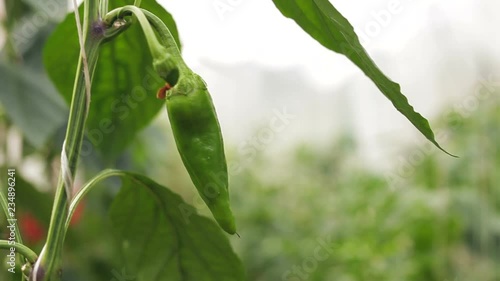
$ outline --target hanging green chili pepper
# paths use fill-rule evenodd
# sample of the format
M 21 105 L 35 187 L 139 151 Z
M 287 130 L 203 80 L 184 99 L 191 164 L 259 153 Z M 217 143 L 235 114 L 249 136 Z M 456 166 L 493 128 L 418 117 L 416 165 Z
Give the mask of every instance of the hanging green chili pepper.
M 228 175 L 221 131 L 212 100 L 205 84 L 201 77 L 194 73 L 183 73 L 180 77 L 178 82 L 171 90 L 167 91 L 167 110 L 178 150 L 195 186 L 222 228 L 229 233 L 234 234 L 236 230 L 233 216 L 230 210 L 228 188 Z
M 157 92 L 157 98 L 166 98 L 167 110 L 177 147 L 183 162 L 191 178 L 201 197 L 206 203 L 220 226 L 228 233 L 234 234 L 236 230 L 234 219 L 229 203 L 228 182 L 228 175 L 221 130 L 212 100 L 203 79 L 187 67 L 173 38 L 168 29 L 162 21 L 152 13 L 133 6 L 126 6 L 110 13 L 112 19 L 134 14 L 143 28 L 153 59 L 153 67 L 158 74 L 167 84 Z M 155 29 L 156 33 L 152 30 L 151 26 Z

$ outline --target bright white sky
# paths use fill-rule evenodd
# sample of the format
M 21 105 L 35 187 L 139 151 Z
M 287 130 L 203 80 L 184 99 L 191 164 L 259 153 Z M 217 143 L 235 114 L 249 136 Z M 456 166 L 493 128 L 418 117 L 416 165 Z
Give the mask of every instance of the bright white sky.
M 226 4 L 232 1 L 227 0 L 217 1 L 209 0 L 193 1 L 189 4 L 183 0 L 165 0 L 160 2 L 174 15 L 181 33 L 181 38 L 184 44 L 184 54 L 187 60 L 195 64 L 202 58 L 209 58 L 215 61 L 230 63 L 248 61 L 270 66 L 292 66 L 301 65 L 319 73 L 331 73 L 335 65 L 344 60 L 334 56 L 313 40 L 293 22 L 283 17 L 270 0 L 262 1 L 243 0 L 233 1 L 237 3 L 231 11 L 220 12 L 215 8 L 215 4 L 220 3 Z
M 299 65 L 308 70 L 312 76 L 318 78 L 318 83 L 328 83 L 344 77 L 357 70 L 344 58 L 333 54 L 313 40 L 292 21 L 283 17 L 270 0 L 199 0 L 195 1 L 177 0 L 158 0 L 174 15 L 181 33 L 181 38 L 184 44 L 184 54 L 190 62 L 196 64 L 199 59 L 206 58 L 221 62 L 235 62 L 250 61 L 272 66 L 282 66 Z M 429 22 L 429 7 L 436 8 L 445 15 L 466 23 L 479 8 L 478 2 L 485 3 L 489 1 L 465 0 L 458 1 L 446 0 L 333 0 L 332 2 L 351 22 L 358 32 L 368 34 L 364 44 L 366 49 L 370 51 L 381 49 L 394 52 L 406 45 L 409 39 L 413 38 L 416 32 Z M 376 15 L 384 11 L 390 11 L 393 6 L 398 7 L 385 27 L 383 22 L 376 23 Z M 230 10 L 216 10 L 217 5 L 221 7 L 230 7 Z

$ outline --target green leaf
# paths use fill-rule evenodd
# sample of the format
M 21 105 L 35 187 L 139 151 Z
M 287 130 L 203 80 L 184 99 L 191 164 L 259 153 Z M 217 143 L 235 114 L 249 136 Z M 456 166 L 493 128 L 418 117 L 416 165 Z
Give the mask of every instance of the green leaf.
M 367 75 L 375 84 L 379 89 L 392 103 L 426 138 L 443 151 L 448 154 L 437 142 L 428 121 L 421 115 L 409 104 L 407 99 L 401 92 L 400 86 L 396 83 L 390 80 L 375 64 L 362 46 L 352 26 L 346 18 L 327 0 L 273 0 L 278 9 L 282 12 L 283 15 L 294 20 L 305 31 L 325 47 L 338 53 L 343 54 L 347 57 Z
M 24 0 L 18 1 L 20 0 L 14 0 L 18 2 L 23 2 L 30 6 L 35 12 L 38 16 L 42 15 L 48 19 L 48 21 L 57 22 L 63 19 L 67 11 L 67 0 Z
M 16 59 L 7 56 L 6 60 L 0 62 L 0 83 L 6 87 L 0 87 L 0 102 L 9 118 L 22 132 L 27 142 L 36 148 L 40 148 L 43 145 L 64 125 L 67 118 L 68 112 L 67 106 L 49 79 L 42 64 L 42 51 L 39 46 L 43 45 L 47 39 L 50 28 L 45 27 L 30 36 L 23 37 L 22 41 L 16 41 L 16 36 L 13 37 L 13 44 L 17 47 L 15 54 Z M 23 34 L 20 27 L 16 27 L 8 35 Z M 31 14 L 24 17 L 31 17 Z
M 144 176 L 122 172 L 120 176 L 122 180 L 122 187 L 110 210 L 112 225 L 124 258 L 124 270 L 137 281 L 234 281 L 245 280 L 243 267 L 240 261 L 231 248 L 228 239 L 214 222 L 197 214 L 194 208 L 186 204 L 179 196 Z
M 67 110 L 66 106 L 46 77 L 30 68 L 22 66 L 0 62 L 0 97 L 0 101 L 6 113 L 12 121 L 22 132 L 30 144 L 38 148 L 45 144 L 50 137 L 54 134 L 57 129 L 63 125 L 67 116 Z
M 92 97 L 91 106 L 87 123 L 87 138 L 97 149 L 106 161 L 111 162 L 115 160 L 140 130 L 144 128 L 156 115 L 165 103 L 155 98 L 156 90 L 165 84 L 154 72 L 152 68 L 152 61 L 145 38 L 138 24 L 133 24 L 128 30 L 110 42 L 102 45 L 92 84 Z M 76 28 L 73 14 L 69 14 L 50 37 L 45 48 L 44 57 L 46 67 L 51 78 L 66 101 L 70 103 L 79 52 Z M 170 14 L 153 0 L 143 0 L 141 6 L 159 16 L 167 25 L 179 44 L 176 26 Z M 133 1 L 117 0 L 112 2 L 116 7 L 134 3 Z M 84 142 L 83 154 L 89 149 Z
M 21 19 L 26 15 L 32 12 L 31 7 L 27 5 L 24 1 L 16 0 L 6 0 L 4 3 L 7 16 L 6 19 L 5 24 L 10 30 L 15 23 Z

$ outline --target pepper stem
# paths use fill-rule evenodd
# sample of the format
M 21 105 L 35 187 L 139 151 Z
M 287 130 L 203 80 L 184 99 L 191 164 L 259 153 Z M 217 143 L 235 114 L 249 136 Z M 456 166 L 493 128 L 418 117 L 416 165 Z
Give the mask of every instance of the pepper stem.
M 109 26 L 117 19 L 122 19 L 127 16 L 134 15 L 137 19 L 143 31 L 145 36 L 151 53 L 154 59 L 159 59 L 163 57 L 167 54 L 167 50 L 160 44 L 156 36 L 147 19 L 141 9 L 136 6 L 132 5 L 128 5 L 123 7 L 115 9 L 109 12 L 106 16 L 104 20 Z
M 178 46 L 166 25 L 156 16 L 150 12 L 132 5 L 128 5 L 111 11 L 106 15 L 105 20 L 106 24 L 110 25 L 119 19 L 129 16 L 134 15 L 140 24 L 144 34 L 153 59 L 153 66 L 160 77 L 173 87 L 175 86 L 180 76 L 192 73 L 185 63 L 181 56 Z

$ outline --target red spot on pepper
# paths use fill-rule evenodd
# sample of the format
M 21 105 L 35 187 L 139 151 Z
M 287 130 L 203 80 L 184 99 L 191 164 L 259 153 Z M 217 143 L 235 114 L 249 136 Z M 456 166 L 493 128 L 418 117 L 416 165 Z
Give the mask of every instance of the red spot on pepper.
M 170 85 L 171 84 L 166 83 L 163 87 L 158 90 L 157 94 L 157 98 L 160 99 L 165 99 L 166 97 L 166 92 L 172 88 Z

